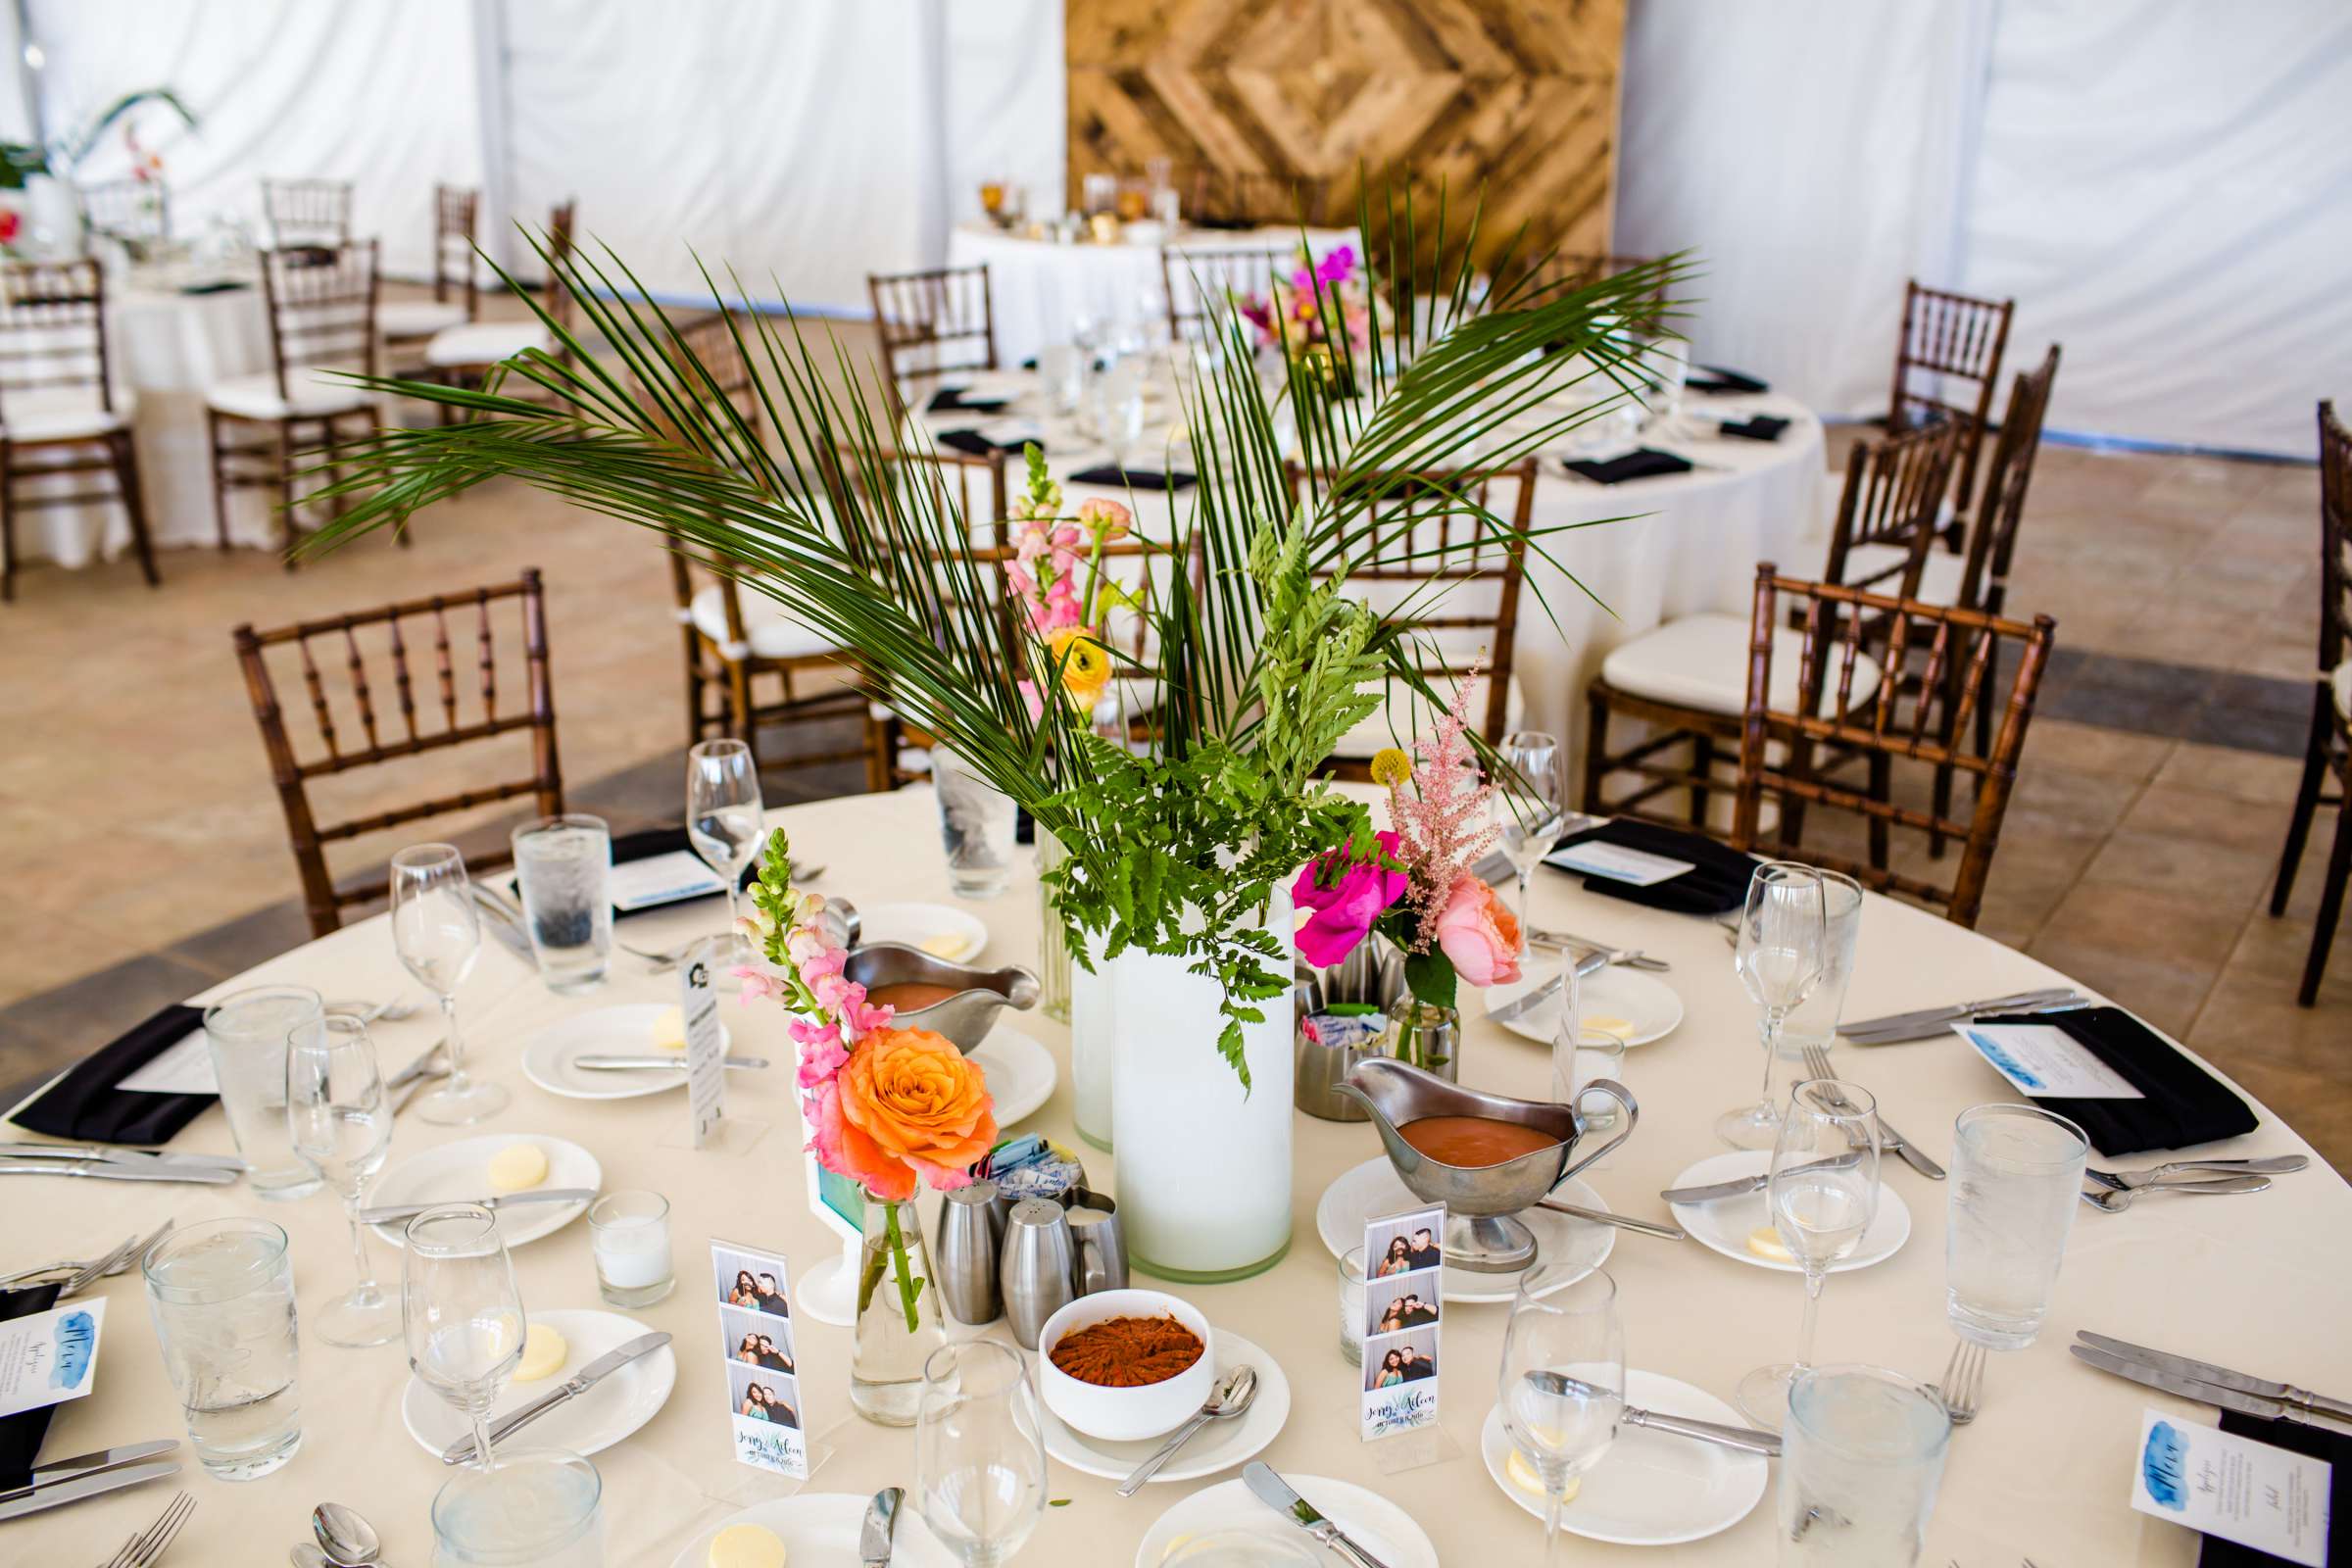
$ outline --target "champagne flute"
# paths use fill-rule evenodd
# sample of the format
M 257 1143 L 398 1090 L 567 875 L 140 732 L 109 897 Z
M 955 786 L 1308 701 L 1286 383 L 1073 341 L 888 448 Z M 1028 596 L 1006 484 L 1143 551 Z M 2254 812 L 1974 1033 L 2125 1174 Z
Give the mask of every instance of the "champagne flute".
M 493 1212 L 479 1204 L 454 1203 L 435 1206 L 415 1217 L 407 1226 L 403 1273 L 403 1320 L 410 1362 L 418 1379 L 439 1397 L 469 1419 L 474 1434 L 473 1463 L 486 1473 L 492 1466 L 487 1415 L 520 1361 L 528 1327 L 510 1260 Z
M 391 859 L 391 924 L 396 950 L 407 970 L 439 998 L 444 1015 L 445 1053 L 451 1069 L 440 1086 L 420 1099 L 416 1109 L 423 1119 L 443 1126 L 476 1123 L 504 1108 L 510 1099 L 504 1086 L 472 1081 L 466 1075 L 455 995 L 474 966 L 482 945 L 479 917 L 462 853 L 450 844 L 425 844 L 399 851 Z
M 401 1334 L 400 1301 L 379 1286 L 369 1261 L 365 1229 L 358 1217 L 362 1194 L 387 1158 L 393 1122 L 374 1047 L 362 1021 L 344 1014 L 326 1014 L 295 1027 L 288 1042 L 286 1099 L 289 1139 L 294 1151 L 345 1202 L 358 1280 L 352 1292 L 326 1304 L 315 1317 L 315 1330 L 323 1342 L 343 1348 L 386 1344 Z
M 991 1568 L 1014 1554 L 1033 1531 L 1047 1500 L 1047 1469 L 1038 1405 L 1020 1353 L 991 1340 L 942 1346 L 927 1358 L 916 1421 L 916 1489 L 923 1519 L 938 1540 L 949 1546 L 968 1568 Z
M 1826 1079 L 1801 1082 L 1794 1089 L 1773 1152 L 1767 1193 L 1774 1227 L 1782 1243 L 1805 1273 L 1806 1303 L 1797 1361 L 1757 1368 L 1742 1379 L 1738 1392 L 1739 1406 L 1759 1426 L 1779 1430 L 1787 1413 L 1790 1384 L 1811 1366 L 1819 1298 L 1829 1266 L 1852 1254 L 1874 1220 L 1879 1202 L 1880 1155 L 1875 1100 L 1858 1085 Z
M 1559 1282 L 1581 1265 L 1563 1261 L 1540 1261 L 1522 1275 L 1512 1302 L 1499 1370 L 1499 1405 L 1504 1428 L 1516 1449 L 1542 1479 L 1546 1497 L 1546 1568 L 1559 1561 L 1560 1519 L 1573 1483 L 1606 1455 L 1624 1409 L 1625 1352 L 1614 1281 L 1606 1272 L 1593 1271 L 1561 1288 Z
M 1516 872 L 1519 917 L 1523 930 L 1533 930 L 1528 899 L 1531 873 L 1559 836 L 1563 818 L 1561 781 L 1563 747 L 1553 735 L 1524 730 L 1505 735 L 1497 751 L 1500 766 L 1491 808 L 1500 847 Z
M 1827 966 L 1827 897 L 1819 870 L 1796 862 L 1777 861 L 1759 865 L 1752 875 L 1738 935 L 1736 967 L 1745 989 L 1760 1010 L 1760 1031 L 1765 1058 L 1762 1100 L 1722 1114 L 1715 1123 L 1716 1133 L 1736 1149 L 1772 1149 L 1779 1133 L 1780 1111 L 1773 1093 L 1773 1076 L 1785 1020 L 1817 987 Z
M 740 875 L 758 854 L 763 828 L 763 808 L 756 757 L 745 741 L 725 739 L 699 743 L 689 751 L 687 774 L 687 832 L 696 854 L 724 879 L 728 909 L 729 972 L 744 962 L 748 949 L 737 922 Z

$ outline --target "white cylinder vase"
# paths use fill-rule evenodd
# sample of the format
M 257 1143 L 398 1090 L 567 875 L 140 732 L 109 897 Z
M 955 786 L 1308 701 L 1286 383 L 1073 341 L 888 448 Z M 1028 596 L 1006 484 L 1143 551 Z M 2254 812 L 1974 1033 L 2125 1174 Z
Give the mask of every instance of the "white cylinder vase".
M 1189 970 L 1189 959 L 1129 950 L 1110 964 L 1116 1012 L 1111 1096 L 1116 1193 L 1132 1267 L 1159 1278 L 1209 1283 L 1249 1276 L 1274 1265 L 1290 1247 L 1292 1221 L 1293 1016 L 1289 989 L 1259 1004 L 1264 1020 L 1242 1027 L 1250 1089 L 1219 1053 L 1221 988 Z M 1265 927 L 1287 950 L 1294 924 L 1290 894 L 1278 886 L 1265 912 Z

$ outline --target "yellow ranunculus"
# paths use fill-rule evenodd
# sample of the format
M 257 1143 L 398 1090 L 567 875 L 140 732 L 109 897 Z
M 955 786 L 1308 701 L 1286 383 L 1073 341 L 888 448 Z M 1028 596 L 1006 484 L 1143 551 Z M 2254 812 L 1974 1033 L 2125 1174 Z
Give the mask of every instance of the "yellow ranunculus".
M 1048 646 L 1052 660 L 1060 667 L 1063 691 L 1078 709 L 1091 711 L 1112 677 L 1111 656 L 1091 627 L 1075 626 L 1058 629 L 1051 635 Z
M 1377 751 L 1370 762 L 1370 776 L 1374 782 L 1393 789 L 1401 785 L 1411 777 L 1411 762 L 1406 753 L 1399 748 L 1390 747 Z

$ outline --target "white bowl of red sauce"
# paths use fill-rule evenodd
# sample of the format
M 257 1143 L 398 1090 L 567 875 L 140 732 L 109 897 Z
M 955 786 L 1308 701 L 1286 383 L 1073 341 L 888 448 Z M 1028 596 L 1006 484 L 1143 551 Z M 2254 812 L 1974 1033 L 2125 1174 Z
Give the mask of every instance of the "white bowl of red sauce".
M 1101 1441 L 1130 1441 L 1165 1435 L 1206 1403 L 1214 1383 L 1212 1331 L 1206 1316 L 1182 1298 L 1153 1290 L 1130 1289 L 1095 1293 L 1075 1299 L 1049 1317 L 1039 1336 L 1041 1393 L 1048 1407 L 1070 1428 Z

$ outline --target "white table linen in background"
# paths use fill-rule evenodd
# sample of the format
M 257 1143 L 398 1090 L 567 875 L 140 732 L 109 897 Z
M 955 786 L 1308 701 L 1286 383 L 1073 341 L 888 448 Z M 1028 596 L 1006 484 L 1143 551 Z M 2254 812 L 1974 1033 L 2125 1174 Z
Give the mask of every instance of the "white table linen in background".
M 2352 1275 L 2340 1262 L 2352 1228 L 2352 1192 L 2318 1159 L 2255 1198 L 2146 1200 L 2123 1215 L 2080 1214 L 2048 1327 L 2030 1350 L 1992 1357 L 1982 1415 L 1953 1442 L 1924 1562 L 2187 1568 L 2199 1538 L 2133 1514 L 2125 1501 L 2140 1408 L 2149 1404 L 2211 1425 L 2214 1413 L 2075 1364 L 2064 1348 L 2082 1326 L 2340 1394 L 2352 1387 Z M 519 1051 L 538 1029 L 597 1006 L 676 999 L 675 975 L 651 976 L 624 955 L 598 995 L 557 999 L 500 946 L 489 944 L 460 999 L 473 1064 L 514 1094 L 511 1107 L 479 1128 L 435 1128 L 407 1113 L 395 1125 L 392 1161 L 461 1138 L 536 1133 L 578 1141 L 603 1162 L 607 1190 L 649 1186 L 671 1200 L 679 1289 L 632 1317 L 676 1335 L 678 1384 L 666 1406 L 633 1438 L 599 1454 L 611 1564 L 661 1567 L 758 1479 L 732 1463 L 707 1244 L 713 1236 L 787 1252 L 797 1275 L 839 1248 L 807 1209 L 782 1011 L 723 1003 L 738 1051 L 778 1064 L 728 1078 L 728 1113 L 767 1128 L 748 1153 L 691 1152 L 684 1093 L 597 1103 L 552 1098 L 522 1077 Z M 1380 1153 L 1372 1128 L 1296 1118 L 1293 1245 L 1281 1264 L 1254 1279 L 1178 1293 L 1277 1357 L 1293 1387 L 1292 1414 L 1263 1458 L 1282 1471 L 1337 1476 L 1376 1490 L 1411 1513 L 1448 1564 L 1533 1561 L 1542 1528 L 1495 1490 L 1478 1460 L 1478 1430 L 1492 1404 L 1506 1308 L 1456 1304 L 1446 1313 L 1442 1422 L 1462 1457 L 1390 1477 L 1356 1437 L 1358 1373 L 1338 1352 L 1335 1265 L 1313 1229 L 1316 1200 L 1340 1173 Z M 305 1447 L 283 1470 L 250 1485 L 178 1477 L 201 1500 L 173 1555 L 191 1564 L 277 1562 L 321 1497 L 355 1506 L 379 1528 L 389 1561 L 420 1564 L 429 1553 L 428 1500 L 449 1472 L 404 1434 L 397 1407 L 409 1375 L 400 1346 L 336 1350 L 306 1337 L 301 1353 Z M 1755 1090 L 1756 1021 L 1714 923 L 1598 898 L 1547 869 L 1533 882 L 1538 921 L 1624 942 L 1666 958 L 1687 1017 L 1671 1036 L 1628 1053 L 1622 1074 L 1642 1108 L 1631 1140 L 1585 1177 L 1615 1209 L 1663 1219 L 1656 1194 L 1691 1162 L 1718 1152 L 1713 1116 Z M 1795 1350 L 1801 1282 L 1684 1244 L 1620 1233 L 1607 1267 L 1619 1282 L 1629 1362 L 1728 1396 L 1745 1371 Z M 253 1214 L 287 1227 L 302 1312 L 348 1287 L 351 1266 L 341 1207 L 329 1195 L 272 1204 L 245 1190 L 4 1177 L 6 1265 L 73 1255 L 159 1220 Z M 1838 1277 L 1823 1307 L 1818 1352 L 1937 1376 L 1952 1344 L 1943 1309 L 1945 1189 L 1889 1160 L 1886 1176 L 1912 1209 L 1911 1240 L 1888 1261 Z M 1989 940 L 1876 895 L 1867 897 L 1848 1016 L 2052 984 L 2064 977 Z M 799 843 L 830 846 L 821 890 L 859 901 L 949 900 L 931 794 L 920 787 L 772 811 Z M 135 1271 L 96 1288 L 110 1308 L 95 1391 L 59 1408 L 46 1445 L 51 1457 L 181 1433 Z M 794 1314 L 808 1429 L 834 1450 L 811 1486 L 849 1494 L 912 1483 L 913 1436 L 852 1417 L 846 1391 L 851 1333 Z M 2002 1080 L 1962 1046 L 1948 1039 L 1832 1054 L 1908 1136 L 1948 1161 L 1953 1118 L 1967 1105 L 2010 1097 Z M 1133 1499 L 1055 1465 L 1049 1509 L 1017 1563 L 1123 1568 L 1152 1521 L 1200 1483 L 1149 1487 Z M 267 981 L 300 982 L 340 998 L 413 993 L 379 915 L 297 950 L 205 995 Z M 154 1486 L 0 1526 L 8 1561 L 79 1563 L 155 1516 L 171 1488 Z M 526 1310 L 598 1306 L 587 1226 L 579 1221 L 513 1254 Z M 1772 1493 L 1729 1533 L 1658 1553 L 1578 1542 L 1578 1563 L 1752 1568 L 1772 1554 Z M 1464 1080 L 1506 1095 L 1546 1095 L 1549 1053 L 1475 1016 L 1467 1027 Z M 1040 910 L 1025 869 L 1005 898 L 964 906 L 989 927 L 987 963 L 1034 961 Z M 1023 1124 L 1074 1149 L 1066 1029 L 1035 1013 L 1012 1015 L 1061 1065 L 1055 1096 Z M 627 919 L 623 940 L 662 947 L 722 920 L 716 904 Z M 432 1009 L 371 1029 L 387 1067 L 403 1066 L 440 1035 Z M 2257 1133 L 2199 1152 L 2224 1157 L 2311 1151 L 2267 1111 Z M 209 1110 L 174 1142 L 181 1151 L 229 1152 L 225 1121 Z M 1115 1162 L 1086 1149 L 1091 1180 L 1115 1192 Z M 370 1240 L 380 1278 L 397 1278 L 397 1259 Z M 1200 1070 L 1222 1070 L 1204 1038 Z

